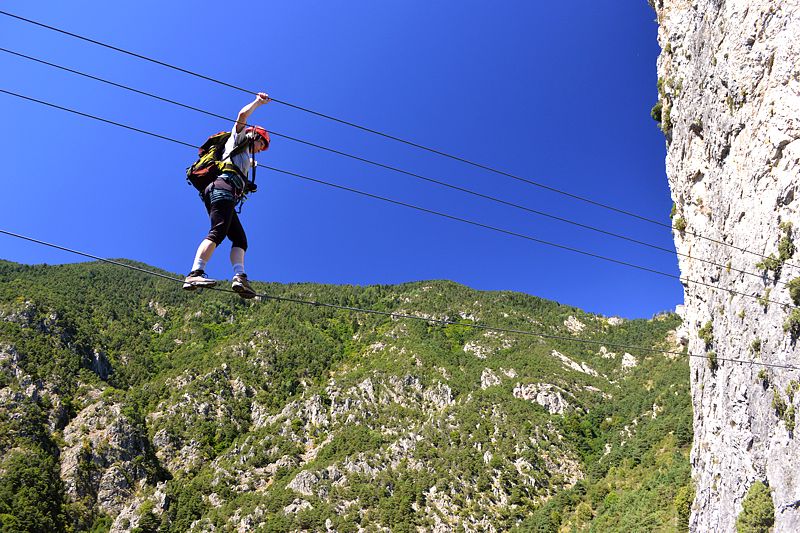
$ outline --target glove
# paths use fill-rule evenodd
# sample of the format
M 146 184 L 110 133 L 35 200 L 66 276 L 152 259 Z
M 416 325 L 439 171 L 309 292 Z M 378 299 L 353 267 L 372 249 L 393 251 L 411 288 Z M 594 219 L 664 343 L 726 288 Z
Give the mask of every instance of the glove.
M 257 190 L 257 186 L 254 182 L 247 181 L 245 185 L 245 193 L 255 193 Z

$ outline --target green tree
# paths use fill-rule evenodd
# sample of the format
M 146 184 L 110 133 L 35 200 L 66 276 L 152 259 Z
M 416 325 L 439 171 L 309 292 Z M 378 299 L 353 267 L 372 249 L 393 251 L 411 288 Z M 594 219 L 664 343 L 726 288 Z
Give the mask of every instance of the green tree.
M 737 533 L 768 533 L 774 522 L 774 506 L 769 489 L 765 484 L 760 481 L 756 481 L 750 488 L 743 502 L 743 508 L 736 522 Z
M 67 525 L 64 511 L 65 499 L 63 484 L 59 476 L 58 465 L 54 458 L 36 445 L 22 449 L 15 449 L 3 460 L 0 479 L 0 523 L 3 532 L 36 532 L 63 531 Z
M 678 517 L 678 530 L 682 532 L 689 531 L 689 522 L 692 504 L 695 497 L 695 489 L 691 484 L 680 488 L 677 493 L 674 499 L 674 504 L 676 508 Z

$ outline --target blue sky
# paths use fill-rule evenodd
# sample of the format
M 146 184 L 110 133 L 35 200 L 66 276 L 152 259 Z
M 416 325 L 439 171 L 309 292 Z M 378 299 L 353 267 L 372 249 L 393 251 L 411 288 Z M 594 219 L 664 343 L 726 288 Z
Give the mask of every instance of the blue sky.
M 31 2 L 8 0 L 1 9 L 273 96 L 667 223 L 671 203 L 664 169 L 665 139 L 648 113 L 656 99 L 657 24 L 647 1 L 505 2 L 452 2 L 382 1 L 242 3 L 231 9 L 230 19 L 219 2 L 139 2 L 134 6 L 109 2 Z M 397 283 L 426 279 L 450 279 L 477 289 L 521 291 L 608 315 L 644 318 L 682 302 L 682 289 L 678 280 L 650 274 L 263 170 L 258 170 L 259 191 L 245 204 L 242 217 L 250 243 L 246 266 L 251 279 L 285 282 L 304 281 L 343 284 Z M 6 192 L 0 228 L 110 258 L 130 258 L 178 273 L 188 272 L 196 247 L 207 231 L 207 217 L 195 193 L 184 182 L 184 170 L 196 156 L 191 149 L 0 94 Z M 677 258 L 668 254 L 522 212 L 275 137 L 261 163 L 677 275 Z M 670 231 L 298 111 L 274 102 L 257 110 L 251 119 L 269 129 L 672 249 Z M 233 118 L 250 99 L 246 94 L 0 15 L 0 46 Z M 227 122 L 130 93 L 0 52 L 2 88 L 195 144 L 231 125 Z M 0 258 L 25 263 L 80 262 L 79 257 L 0 235 Z M 230 278 L 226 242 L 207 268 L 213 277 Z

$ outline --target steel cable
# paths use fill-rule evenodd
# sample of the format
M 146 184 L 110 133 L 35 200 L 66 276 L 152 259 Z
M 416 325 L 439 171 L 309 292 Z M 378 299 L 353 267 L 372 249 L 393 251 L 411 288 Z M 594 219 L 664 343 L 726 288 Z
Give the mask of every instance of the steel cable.
M 564 245 L 505 229 L 396 200 L 293 172 L 261 164 L 257 164 L 259 167 L 292 176 L 297 178 L 394 204 L 460 222 L 534 242 L 635 269 L 670 278 L 676 279 L 683 283 L 690 283 L 757 300 L 763 303 L 772 303 L 794 309 L 799 307 L 790 304 L 771 300 L 765 297 L 750 295 L 746 293 L 704 282 L 682 277 L 678 275 L 643 266 Z M 195 149 L 199 147 L 189 143 L 117 122 L 48 102 L 2 89 L 2 93 L 72 113 L 88 118 L 134 131 Z
M 681 252 L 573 220 L 512 202 L 476 191 L 378 162 L 278 132 L 274 130 L 268 130 L 273 135 L 372 165 L 419 179 L 431 183 L 526 212 L 575 226 L 670 254 L 698 261 L 730 271 L 763 279 L 763 274 L 751 272 Z M 234 122 L 234 119 L 190 105 L 89 74 L 11 50 L 0 47 L 0 51 L 25 59 L 36 62 L 132 92 L 229 122 Z M 783 282 L 775 282 L 779 285 L 787 285 Z
M 729 248 L 765 259 L 771 258 L 764 254 L 681 228 L 623 209 L 529 179 L 486 165 L 392 135 L 298 105 L 271 97 L 274 102 L 339 123 L 349 126 L 466 164 L 574 199 L 646 222 L 667 228 Z M 248 89 L 162 61 L 65 30 L 5 11 L 0 10 L 0 14 L 59 33 L 174 70 L 242 92 L 252 95 L 258 92 Z M 785 266 L 799 267 L 785 262 Z
M 785 369 L 790 370 L 800 370 L 800 367 L 775 363 L 768 363 L 721 357 L 695 354 L 616 343 L 611 343 L 575 337 L 562 336 L 512 328 L 499 327 L 467 322 L 461 322 L 379 310 L 286 297 L 263 294 L 257 294 L 258 299 L 300 304 L 368 314 L 384 316 L 397 319 L 416 320 L 443 326 L 455 325 L 464 326 L 479 330 L 539 337 L 547 339 L 564 341 L 652 353 L 691 357 L 754 366 Z M 0 233 L 20 239 L 50 247 L 110 264 L 130 269 L 177 283 L 184 283 L 183 278 L 177 278 L 131 265 L 103 258 L 96 255 L 61 246 L 6 230 L 0 228 Z M 226 289 L 218 287 L 211 287 L 206 289 L 236 294 L 232 289 Z

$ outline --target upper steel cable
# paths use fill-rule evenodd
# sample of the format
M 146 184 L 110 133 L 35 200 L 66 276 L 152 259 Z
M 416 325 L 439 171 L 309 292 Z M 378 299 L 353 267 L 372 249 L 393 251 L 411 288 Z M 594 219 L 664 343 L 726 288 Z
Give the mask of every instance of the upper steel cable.
M 686 234 L 765 259 L 769 256 L 710 237 L 687 230 L 620 208 L 607 204 L 498 169 L 410 141 L 370 128 L 298 105 L 271 97 L 274 102 L 352 127 L 463 163 L 571 198 L 646 222 Z M 248 89 L 140 54 L 43 23 L 1 10 L 0 14 L 103 47 L 211 82 L 252 95 L 258 92 Z M 786 266 L 797 267 L 786 262 Z
M 421 180 L 510 207 L 532 214 L 558 221 L 660 251 L 698 261 L 730 271 L 763 279 L 763 274 L 751 272 L 681 252 L 573 220 L 512 202 L 463 187 L 358 156 L 278 132 L 274 130 L 269 130 L 274 136 L 286 139 L 395 172 L 413 177 Z M 9 54 L 55 68 L 96 81 L 103 83 L 216 118 L 231 122 L 235 120 L 231 118 L 193 106 L 119 83 L 11 50 L 0 47 L 0 51 Z M 786 285 L 786 283 L 777 281 L 777 285 Z
M 586 344 L 654 353 L 684 356 L 756 366 L 794 370 L 800 370 L 798 366 L 741 360 L 737 359 L 687 353 L 661 349 L 645 347 L 548 334 L 533 331 L 484 325 L 472 322 L 461 322 L 379 310 L 308 300 L 264 294 L 256 294 L 260 299 L 300 304 L 390 317 L 391 318 L 421 321 L 442 326 L 454 325 L 465 326 L 475 329 L 530 336 Z M 0 228 L 0 233 L 13 237 L 50 247 L 110 264 L 130 269 L 178 283 L 184 283 L 184 278 L 177 278 L 131 265 L 103 258 L 95 255 L 54 244 L 6 230 Z M 217 287 L 210 287 L 211 290 L 236 294 L 234 290 Z
M 575 248 L 497 227 L 429 209 L 340 185 L 269 166 L 261 164 L 257 166 L 305 180 L 354 193 L 453 220 L 534 242 L 643 271 L 679 280 L 683 283 L 691 283 L 757 300 L 764 303 L 773 303 L 788 308 L 798 308 L 797 306 L 772 300 L 704 282 L 681 277 L 677 275 Z M 199 148 L 189 143 L 96 116 L 2 89 L 0 93 L 6 94 L 96 120 L 186 146 L 194 148 Z

